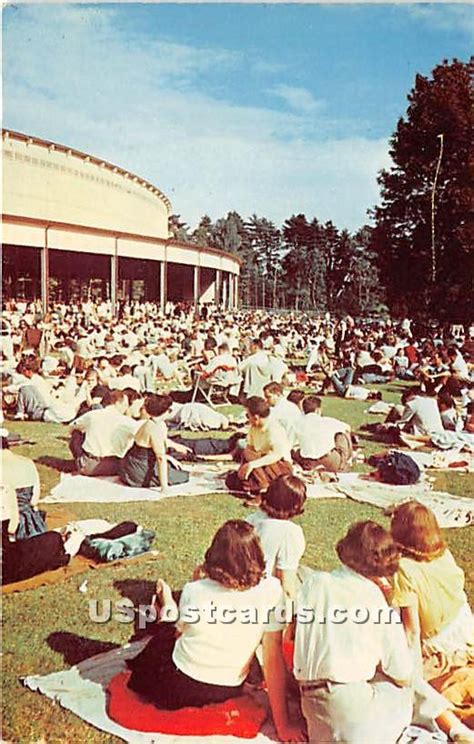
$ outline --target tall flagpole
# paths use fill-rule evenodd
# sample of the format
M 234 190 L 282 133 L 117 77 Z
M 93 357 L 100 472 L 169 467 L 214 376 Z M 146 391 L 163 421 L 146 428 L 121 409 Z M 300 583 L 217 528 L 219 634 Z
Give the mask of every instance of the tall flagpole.
M 443 155 L 444 143 L 444 134 L 441 133 L 437 135 L 440 141 L 439 154 L 432 188 L 431 199 L 431 264 L 432 262 L 431 279 L 432 283 L 434 284 L 436 280 L 437 265 L 436 256 L 435 233 L 435 222 L 436 204 L 435 206 L 436 189 Z

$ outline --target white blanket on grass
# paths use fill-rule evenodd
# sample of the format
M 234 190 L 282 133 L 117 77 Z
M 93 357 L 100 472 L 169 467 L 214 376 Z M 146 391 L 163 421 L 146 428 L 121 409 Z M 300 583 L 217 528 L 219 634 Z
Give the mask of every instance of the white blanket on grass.
M 474 499 L 453 496 L 448 493 L 431 491 L 429 482 L 425 481 L 409 486 L 394 486 L 364 479 L 360 474 L 355 473 L 339 474 L 336 482 L 328 483 L 317 481 L 306 484 L 308 498 L 350 498 L 357 501 L 371 504 L 388 511 L 395 506 L 409 500 L 416 499 L 431 509 L 435 513 L 441 528 L 469 526 L 474 523 Z M 43 503 L 64 503 L 81 502 L 120 503 L 136 501 L 155 501 L 174 496 L 195 496 L 228 493 L 222 475 L 214 472 L 203 472 L 195 471 L 189 483 L 171 487 L 165 495 L 158 489 L 132 488 L 121 483 L 118 478 L 95 478 L 78 475 L 62 474 L 61 479 L 48 496 L 43 499 Z
M 42 503 L 58 503 L 87 502 L 116 503 L 138 501 L 154 501 L 177 496 L 197 496 L 215 494 L 229 493 L 225 483 L 225 476 L 228 471 L 236 468 L 235 464 L 222 463 L 216 464 L 206 464 L 191 464 L 187 467 L 191 472 L 191 477 L 188 483 L 169 487 L 168 492 L 164 495 L 159 488 L 138 488 L 127 486 L 121 482 L 118 477 L 94 477 L 78 475 L 62 474 L 59 483 L 54 487 L 49 495 L 42 499 Z M 308 485 L 308 496 L 312 498 L 344 498 L 344 494 L 336 490 L 333 486 L 318 481 Z
M 233 744 L 253 742 L 257 744 L 269 744 L 275 741 L 274 733 L 268 724 L 264 724 L 265 733 L 259 733 L 254 739 L 245 739 L 228 736 L 182 736 L 140 732 L 127 729 L 111 720 L 106 711 L 106 688 L 112 677 L 126 670 L 126 660 L 137 655 L 147 643 L 145 639 L 88 659 L 66 670 L 42 676 L 29 676 L 23 679 L 23 684 L 31 690 L 39 692 L 73 713 L 89 724 L 100 730 L 133 744 Z
M 380 482 L 365 479 L 361 474 L 349 473 L 339 474 L 338 481 L 331 486 L 347 497 L 360 502 L 368 503 L 388 511 L 400 504 L 413 499 L 425 505 L 433 511 L 439 523 L 441 528 L 462 527 L 474 524 L 474 499 L 466 497 L 457 497 L 445 492 L 431 491 L 429 481 L 423 480 L 417 484 L 404 486 L 384 484 Z
M 170 486 L 166 494 L 162 493 L 161 488 L 137 488 L 124 485 L 118 477 L 93 477 L 78 475 L 62 474 L 59 483 L 54 487 L 49 495 L 42 499 L 42 503 L 90 502 L 113 503 L 139 501 L 155 501 L 174 496 L 197 496 L 214 493 L 227 492 L 223 478 L 212 472 L 194 474 L 188 483 Z
M 444 451 L 436 450 L 427 452 L 413 451 L 403 451 L 403 453 L 413 459 L 421 469 L 432 469 L 453 472 L 474 472 L 474 455 L 465 452 L 461 452 L 461 448 L 459 447 Z
M 130 744 L 247 744 L 251 741 L 255 744 L 271 744 L 278 741 L 270 718 L 263 724 L 261 732 L 254 739 L 245 739 L 228 736 L 183 736 L 140 732 L 127 729 L 111 720 L 106 711 L 106 688 L 113 676 L 126 670 L 126 659 L 132 658 L 140 652 L 146 643 L 145 639 L 85 660 L 70 669 L 42 676 L 36 675 L 27 677 L 22 680 L 24 685 L 33 691 L 39 692 L 73 713 L 87 723 Z M 400 740 L 400 744 L 440 744 L 448 741 L 443 734 L 435 734 L 411 725 L 405 731 Z

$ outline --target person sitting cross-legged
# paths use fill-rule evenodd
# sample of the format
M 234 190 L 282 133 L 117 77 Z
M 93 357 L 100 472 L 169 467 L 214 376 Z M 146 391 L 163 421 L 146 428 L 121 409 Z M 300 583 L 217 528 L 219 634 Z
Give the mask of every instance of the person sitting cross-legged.
M 303 401 L 303 410 L 305 415 L 302 419 L 297 432 L 297 449 L 293 451 L 293 459 L 305 470 L 323 469 L 332 472 L 343 472 L 349 469 L 352 452 L 351 431 L 349 425 L 334 418 L 321 415 L 321 399 L 310 394 Z
M 117 474 L 121 460 L 132 442 L 133 434 L 139 423 L 130 417 L 125 415 L 129 405 L 127 396 L 121 391 L 111 391 L 103 401 L 105 408 L 89 411 L 73 422 L 71 442 L 76 462 L 77 469 L 82 475 L 95 476 L 108 476 Z M 76 431 L 83 433 L 85 438 L 79 443 Z
M 291 448 L 285 431 L 279 422 L 270 417 L 270 407 L 264 399 L 257 396 L 252 396 L 247 401 L 246 406 L 248 419 L 250 426 L 246 441 L 246 446 L 241 455 L 241 466 L 238 471 L 229 473 L 226 479 L 226 484 L 229 490 L 257 495 L 266 492 L 272 480 L 282 475 L 292 473 L 291 456 Z

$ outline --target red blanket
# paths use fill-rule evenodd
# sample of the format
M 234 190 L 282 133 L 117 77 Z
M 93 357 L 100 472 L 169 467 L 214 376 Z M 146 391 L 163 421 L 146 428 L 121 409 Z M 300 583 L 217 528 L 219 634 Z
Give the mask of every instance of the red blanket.
M 254 738 L 258 733 L 267 713 L 266 709 L 253 698 L 246 695 L 228 700 L 222 703 L 196 708 L 185 708 L 174 711 L 160 710 L 152 704 L 144 702 L 126 686 L 131 673 L 127 671 L 115 676 L 111 681 L 107 689 L 107 711 L 110 718 L 117 723 L 129 729 L 137 731 L 175 735 L 201 736 L 206 735 L 230 735 L 243 738 Z

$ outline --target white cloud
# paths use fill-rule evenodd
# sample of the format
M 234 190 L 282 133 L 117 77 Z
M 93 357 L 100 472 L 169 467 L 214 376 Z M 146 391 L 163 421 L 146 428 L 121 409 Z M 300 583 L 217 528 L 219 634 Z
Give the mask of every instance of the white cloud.
M 322 108 L 324 105 L 322 101 L 316 100 L 310 91 L 302 87 L 291 86 L 284 84 L 280 84 L 271 89 L 269 92 L 280 98 L 289 105 L 293 109 L 305 113 L 310 113 Z
M 20 15 L 9 19 L 5 42 L 4 126 L 82 149 L 133 171 L 155 183 L 172 200 L 174 210 L 193 226 L 205 212 L 216 218 L 235 208 L 245 217 L 254 212 L 279 223 L 297 211 L 355 230 L 367 220 L 366 210 L 378 200 L 377 171 L 388 164 L 387 141 L 354 137 L 327 137 L 323 143 L 313 140 L 313 114 L 321 107 L 308 90 L 279 85 L 279 95 L 292 102 L 294 113 L 230 104 L 226 89 L 218 98 L 205 90 L 201 78 L 216 65 L 244 72 L 249 61 L 224 49 L 200 49 L 175 43 L 156 32 L 149 39 L 125 37 L 116 30 L 114 8 L 71 7 L 35 8 L 22 6 Z
M 415 3 L 406 6 L 406 10 L 410 16 L 418 20 L 424 24 L 440 30 L 462 32 L 472 37 L 474 33 L 474 11 L 472 3 L 462 3 L 453 4 L 440 2 L 436 5 Z

